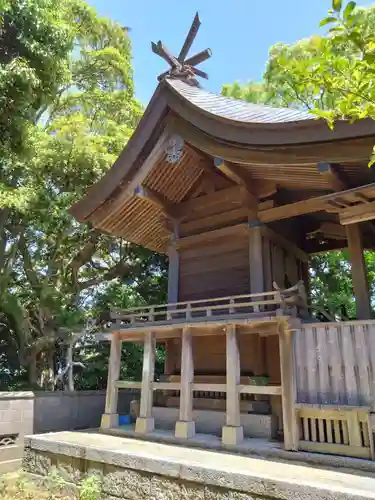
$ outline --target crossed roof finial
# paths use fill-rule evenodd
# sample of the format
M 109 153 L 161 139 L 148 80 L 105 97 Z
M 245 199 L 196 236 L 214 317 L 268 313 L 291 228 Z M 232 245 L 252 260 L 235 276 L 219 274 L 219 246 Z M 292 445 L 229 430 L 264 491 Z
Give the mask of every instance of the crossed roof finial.
M 208 59 L 211 55 L 211 50 L 207 49 L 198 53 L 187 59 L 186 58 L 195 38 L 201 23 L 197 12 L 187 35 L 185 41 L 177 58 L 171 54 L 161 41 L 156 44 L 151 41 L 152 50 L 154 53 L 161 57 L 170 65 L 170 69 L 158 76 L 158 80 L 160 81 L 167 77 L 179 78 L 188 80 L 190 84 L 199 85 L 199 84 L 195 77 L 197 76 L 208 79 L 208 75 L 195 67 L 197 65 Z

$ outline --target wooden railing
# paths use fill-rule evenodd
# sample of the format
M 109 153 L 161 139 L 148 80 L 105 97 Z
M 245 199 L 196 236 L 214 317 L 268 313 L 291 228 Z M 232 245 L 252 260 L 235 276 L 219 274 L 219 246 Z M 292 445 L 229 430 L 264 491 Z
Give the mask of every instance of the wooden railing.
M 244 314 L 257 314 L 265 311 L 270 312 L 284 307 L 288 300 L 284 300 L 282 292 L 278 290 L 270 292 L 233 296 L 165 304 L 136 307 L 126 310 L 116 309 L 111 312 L 111 319 L 116 321 L 118 327 L 119 322 L 122 328 L 143 324 L 147 322 L 173 322 L 177 320 L 179 322 L 197 319 Z

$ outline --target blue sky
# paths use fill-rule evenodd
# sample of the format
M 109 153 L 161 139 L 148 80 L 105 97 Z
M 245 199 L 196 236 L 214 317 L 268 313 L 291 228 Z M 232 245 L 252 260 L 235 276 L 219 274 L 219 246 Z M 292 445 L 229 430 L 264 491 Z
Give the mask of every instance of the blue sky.
M 151 52 L 150 41 L 156 42 L 161 39 L 174 55 L 178 54 L 196 11 L 198 10 L 202 24 L 189 55 L 209 47 L 213 53 L 211 59 L 199 66 L 209 74 L 210 79 L 203 84 L 208 90 L 219 92 L 222 84 L 236 81 L 245 82 L 251 79 L 260 79 L 265 66 L 269 47 L 278 42 L 290 43 L 319 32 L 318 24 L 330 7 L 330 0 L 189 0 L 182 1 L 173 0 L 87 0 L 97 9 L 100 14 L 108 16 L 131 28 L 130 34 L 133 47 L 133 61 L 136 95 L 144 104 L 148 102 L 157 84 L 156 76 L 167 68 L 166 63 Z M 366 5 L 370 2 L 358 1 L 358 5 Z

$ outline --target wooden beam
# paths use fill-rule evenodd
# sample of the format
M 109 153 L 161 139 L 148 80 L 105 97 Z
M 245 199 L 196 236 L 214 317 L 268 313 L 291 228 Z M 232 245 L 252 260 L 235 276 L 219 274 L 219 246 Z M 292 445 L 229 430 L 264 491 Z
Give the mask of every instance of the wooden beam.
M 242 187 L 242 195 L 244 202 L 245 206 L 254 212 L 254 216 L 256 215 L 258 204 L 258 198 L 252 190 L 248 179 L 241 169 L 242 168 L 235 165 L 229 164 L 220 158 L 215 158 L 214 161 L 215 167 L 224 175 L 229 179 Z
M 332 222 L 322 222 L 318 228 L 314 230 L 307 233 L 309 235 L 322 234 L 326 237 L 330 239 L 335 239 L 342 240 L 346 239 L 346 232 L 344 227 L 340 224 Z
M 371 194 L 371 196 L 375 196 L 375 182 L 367 185 L 350 189 L 343 191 L 304 200 L 290 204 L 284 205 L 260 212 L 258 216 L 259 220 L 264 223 L 291 218 L 301 215 L 323 211 L 329 209 L 329 203 L 332 202 L 347 195 L 353 195 L 357 196 L 360 192 L 361 195 Z M 370 205 L 369 202 L 366 206 Z
M 248 181 L 241 171 L 240 167 L 234 165 L 230 165 L 221 158 L 214 158 L 214 164 L 217 170 L 218 170 L 225 176 L 231 180 L 236 184 L 241 185 L 247 187 Z
M 195 423 L 193 420 L 193 390 L 194 372 L 193 355 L 192 336 L 189 328 L 184 328 L 182 332 L 181 363 L 180 400 L 179 421 L 176 422 L 175 433 L 176 437 L 181 438 L 192 438 L 195 434 Z
M 317 169 L 319 173 L 323 176 L 329 186 L 335 191 L 342 191 L 348 188 L 347 184 L 344 181 L 342 177 L 335 166 L 328 163 L 321 162 L 317 164 Z
M 211 194 L 192 199 L 182 202 L 177 205 L 178 215 L 180 217 L 188 216 L 194 211 L 203 210 L 210 207 L 223 203 L 232 201 L 240 206 L 239 200 L 241 193 L 241 186 L 233 186 L 228 188 L 217 191 Z
M 101 424 L 101 428 L 106 429 L 118 426 L 118 414 L 117 410 L 118 402 L 118 389 L 117 384 L 120 375 L 121 357 L 121 347 L 122 343 L 119 334 L 115 333 L 111 337 L 111 341 L 110 354 L 108 366 L 108 374 L 106 395 L 105 408 L 105 412 L 102 416 Z
M 235 445 L 243 440 L 243 428 L 240 419 L 240 400 L 239 396 L 240 382 L 240 359 L 239 350 L 236 327 L 235 325 L 228 325 L 226 328 L 226 424 L 222 430 L 222 440 L 224 444 L 231 445 Z
M 154 431 L 154 420 L 152 416 L 153 394 L 153 389 L 152 385 L 154 381 L 155 357 L 155 339 L 153 334 L 151 331 L 147 331 L 144 335 L 143 369 L 142 374 L 141 396 L 139 417 L 137 418 L 135 431 L 144 434 Z
M 343 225 L 357 224 L 357 223 L 366 221 L 370 221 L 375 219 L 375 201 L 370 202 L 358 204 L 344 209 L 339 212 L 340 223 Z
M 237 224 L 237 225 L 214 230 L 201 233 L 196 235 L 188 236 L 181 238 L 177 239 L 176 244 L 178 249 L 183 248 L 194 245 L 204 243 L 210 240 L 216 239 L 222 237 L 229 237 L 234 235 L 243 233 L 244 235 L 248 228 L 247 223 Z
M 369 293 L 367 272 L 363 254 L 362 237 L 360 226 L 357 224 L 346 226 L 349 252 L 352 268 L 352 280 L 355 299 L 356 303 L 357 319 L 371 319 L 371 310 Z
M 148 201 L 161 210 L 166 218 L 173 220 L 176 218 L 176 214 L 173 213 L 177 205 L 174 205 L 167 200 L 160 194 L 150 188 L 141 185 L 136 187 L 133 194 L 139 198 L 142 198 Z

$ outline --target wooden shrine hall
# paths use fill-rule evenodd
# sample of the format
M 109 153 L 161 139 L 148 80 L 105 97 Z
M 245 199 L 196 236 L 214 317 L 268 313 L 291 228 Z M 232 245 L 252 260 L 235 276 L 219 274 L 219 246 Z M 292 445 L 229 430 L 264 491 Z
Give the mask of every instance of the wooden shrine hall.
M 111 345 L 106 406 L 102 421 L 103 430 L 118 427 L 117 395 L 120 388 L 139 388 L 141 396 L 135 433 L 151 433 L 159 427 L 173 429 L 178 439 L 192 439 L 196 432 L 219 432 L 225 445 L 235 446 L 247 437 L 281 438 L 287 450 L 304 450 L 373 458 L 372 416 L 375 409 L 375 327 L 372 316 L 363 250 L 375 248 L 375 170 L 367 166 L 375 141 L 375 121 L 337 122 L 333 131 L 325 122 L 302 110 L 275 108 L 234 100 L 203 90 L 196 78 L 208 76 L 195 67 L 210 56 L 209 49 L 186 58 L 200 23 L 197 16 L 178 57 L 172 56 L 161 42 L 152 45 L 154 52 L 166 60 L 171 68 L 159 77 L 159 84 L 138 126 L 116 163 L 71 211 L 77 219 L 102 231 L 169 256 L 168 303 L 114 311 L 111 333 L 105 334 Z M 353 285 L 358 321 L 337 321 L 338 316 L 326 314 L 326 322 L 318 320 L 309 298 L 308 263 L 312 253 L 347 248 L 351 256 Z M 143 377 L 141 382 L 119 381 L 122 342 L 144 341 Z M 154 380 L 155 343 L 165 344 L 165 376 Z

